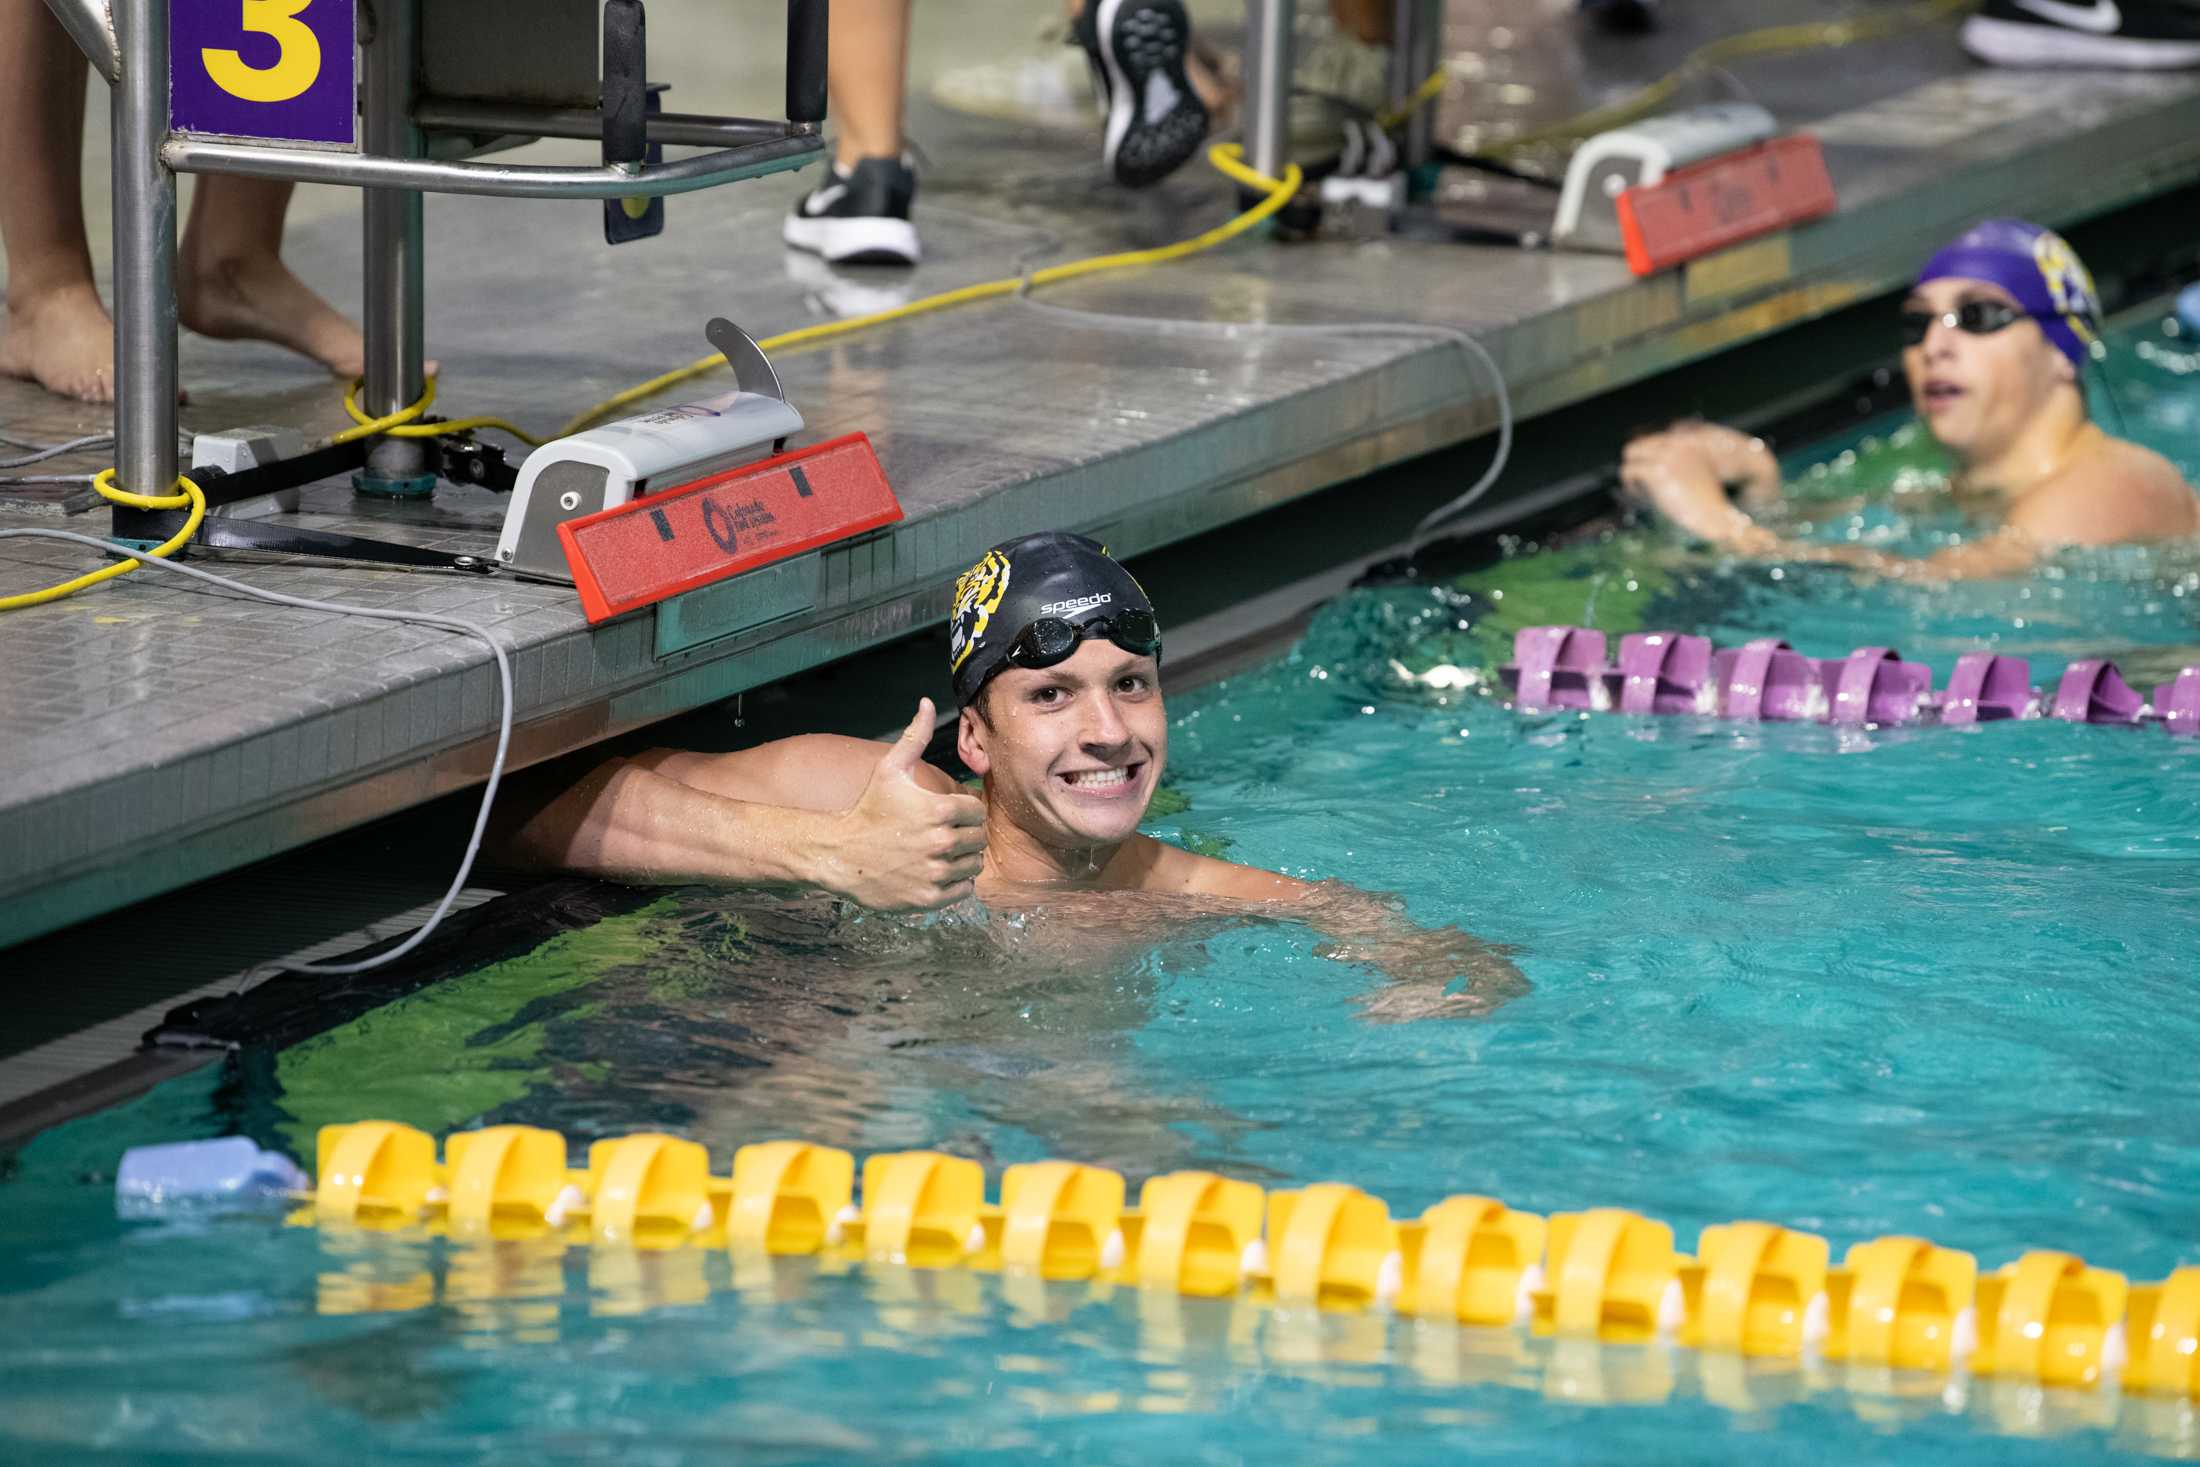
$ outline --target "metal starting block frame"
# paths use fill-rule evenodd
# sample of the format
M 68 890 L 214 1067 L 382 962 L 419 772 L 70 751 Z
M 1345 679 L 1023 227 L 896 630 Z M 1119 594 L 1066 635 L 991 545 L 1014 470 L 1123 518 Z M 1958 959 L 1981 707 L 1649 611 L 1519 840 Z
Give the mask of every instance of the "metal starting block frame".
M 377 418 L 414 404 L 424 392 L 423 197 L 426 191 L 531 198 L 647 200 L 801 167 L 823 151 L 827 0 L 786 0 L 786 118 L 766 120 L 657 112 L 643 76 L 641 0 L 602 0 L 603 69 L 596 71 L 598 0 L 234 0 L 47 0 L 49 8 L 111 86 L 117 486 L 136 493 L 168 494 L 177 476 L 176 174 L 203 173 L 354 186 L 362 189 L 366 374 L 360 407 Z M 331 457 L 322 474 L 359 464 L 361 487 L 397 496 L 426 494 L 446 461 L 435 439 L 376 437 Z M 601 139 L 600 166 L 539 166 L 477 161 L 475 155 L 549 136 Z M 168 512 L 114 508 L 112 533 L 119 539 L 161 538 Z M 671 162 L 651 161 L 666 144 L 710 150 Z M 223 484 L 209 501 L 226 502 L 268 490 Z

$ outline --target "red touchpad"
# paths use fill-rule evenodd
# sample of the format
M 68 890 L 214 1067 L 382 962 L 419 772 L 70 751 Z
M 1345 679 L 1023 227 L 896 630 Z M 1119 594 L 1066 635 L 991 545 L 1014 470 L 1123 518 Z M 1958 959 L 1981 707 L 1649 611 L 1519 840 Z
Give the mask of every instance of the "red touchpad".
M 614 508 L 562 523 L 557 527 L 588 621 L 598 623 L 676 595 L 902 519 L 904 514 L 865 435 L 856 433 L 649 494 Z

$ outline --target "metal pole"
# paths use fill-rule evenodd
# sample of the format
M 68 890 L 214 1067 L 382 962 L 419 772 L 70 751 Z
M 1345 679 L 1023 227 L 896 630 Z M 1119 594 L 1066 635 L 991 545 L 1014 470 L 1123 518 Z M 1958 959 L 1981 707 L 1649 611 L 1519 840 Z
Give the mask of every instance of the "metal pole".
M 829 0 L 788 0 L 787 58 L 785 84 L 787 121 L 816 127 L 827 117 L 827 77 Z
M 564 166 L 440 161 L 426 158 L 394 159 L 335 151 L 232 143 L 189 137 L 172 138 L 161 153 L 167 167 L 177 173 L 208 173 L 376 189 L 502 197 L 596 199 L 679 194 L 801 167 L 823 149 L 815 131 L 799 136 L 789 135 L 629 171 L 600 165 Z
M 409 189 L 369 188 L 363 192 L 363 324 L 366 367 L 362 406 L 375 417 L 394 412 L 417 401 L 424 389 L 423 196 Z M 416 73 L 419 0 L 375 0 L 374 31 L 362 59 L 362 142 L 366 154 L 415 159 L 424 153 L 423 138 L 412 117 Z M 382 437 L 370 442 L 366 469 L 354 477 L 355 489 L 385 497 L 419 497 L 431 493 L 436 479 L 431 464 L 432 440 Z
M 1442 53 L 1443 0 L 1394 0 L 1393 44 L 1388 78 L 1391 106 L 1403 105 L 1436 70 Z M 1410 170 L 1425 165 L 1432 156 L 1437 101 L 1416 108 L 1406 122 L 1401 158 L 1402 166 Z
M 1269 178 L 1280 178 L 1288 162 L 1289 101 L 1292 80 L 1294 0 L 1246 0 L 1247 34 L 1245 61 L 1248 103 L 1244 126 L 1247 163 Z
M 477 135 L 512 135 L 529 138 L 554 137 L 597 140 L 603 136 L 604 120 L 600 109 L 549 107 L 517 103 L 491 103 L 429 96 L 415 100 L 415 122 L 426 132 L 446 131 Z M 791 128 L 785 121 L 722 117 L 691 113 L 663 112 L 647 116 L 644 129 L 648 142 L 724 149 L 780 140 L 813 131 Z
M 165 494 L 172 490 L 177 471 L 178 393 L 175 176 L 160 161 L 169 114 L 169 0 L 116 0 L 119 41 L 128 62 L 111 94 L 114 286 L 112 295 L 116 368 L 116 464 L 119 486 L 135 492 Z M 146 512 L 116 510 L 116 533 L 125 534 L 128 517 Z

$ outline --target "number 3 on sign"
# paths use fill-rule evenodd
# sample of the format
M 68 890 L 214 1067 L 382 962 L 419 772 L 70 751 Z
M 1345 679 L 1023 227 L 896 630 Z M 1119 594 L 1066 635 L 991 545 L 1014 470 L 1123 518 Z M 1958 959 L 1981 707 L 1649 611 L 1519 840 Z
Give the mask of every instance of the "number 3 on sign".
M 304 94 L 320 75 L 322 63 L 321 45 L 313 30 L 297 18 L 314 0 L 240 0 L 243 30 L 273 37 L 279 52 L 273 64 L 264 68 L 248 65 L 236 49 L 202 48 L 200 53 L 209 77 L 224 91 L 244 101 L 264 103 L 286 102 Z

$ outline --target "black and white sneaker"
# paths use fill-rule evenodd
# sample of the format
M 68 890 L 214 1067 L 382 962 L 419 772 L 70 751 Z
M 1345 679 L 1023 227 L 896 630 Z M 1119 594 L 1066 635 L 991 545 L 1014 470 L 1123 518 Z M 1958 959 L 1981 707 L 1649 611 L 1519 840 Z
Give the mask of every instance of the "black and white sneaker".
M 1153 184 L 1190 159 L 1206 136 L 1210 117 L 1184 70 L 1190 42 L 1190 21 L 1180 0 L 1085 0 L 1072 26 L 1075 37 L 1088 55 L 1107 107 L 1103 162 L 1117 181 L 1132 188 Z
M 909 216 L 917 184 L 912 170 L 897 158 L 866 158 L 846 170 L 836 163 L 822 184 L 799 201 L 782 226 L 785 244 L 818 255 L 831 264 L 915 265 L 922 255 L 917 235 Z
M 1986 0 L 1981 10 L 1967 19 L 1962 30 L 1962 43 L 1975 57 L 2002 66 L 2167 69 L 2200 65 L 2200 0 Z

